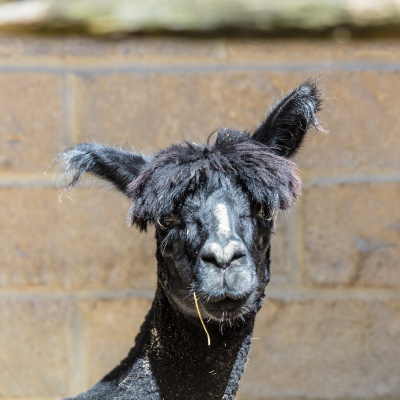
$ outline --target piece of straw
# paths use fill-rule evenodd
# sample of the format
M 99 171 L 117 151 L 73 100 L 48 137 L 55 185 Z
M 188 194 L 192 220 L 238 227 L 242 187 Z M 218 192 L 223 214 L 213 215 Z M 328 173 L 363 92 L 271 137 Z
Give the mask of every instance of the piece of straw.
M 208 333 L 203 320 L 201 316 L 200 310 L 199 309 L 195 292 L 193 293 L 196 307 L 200 320 L 205 331 L 208 339 L 208 346 L 210 346 L 210 337 Z

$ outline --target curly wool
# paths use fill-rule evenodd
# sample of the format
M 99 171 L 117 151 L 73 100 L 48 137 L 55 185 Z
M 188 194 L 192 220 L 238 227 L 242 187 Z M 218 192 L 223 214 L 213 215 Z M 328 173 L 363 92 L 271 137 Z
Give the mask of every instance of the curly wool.
M 128 187 L 127 192 L 132 201 L 128 216 L 128 223 L 137 225 L 141 230 L 146 230 L 148 222 L 154 223 L 156 219 L 169 214 L 177 210 L 185 199 L 205 184 L 213 171 L 218 171 L 229 176 L 240 184 L 246 187 L 253 201 L 263 205 L 270 210 L 284 210 L 290 208 L 300 194 L 301 184 L 295 164 L 291 161 L 273 153 L 269 147 L 249 137 L 248 133 L 221 128 L 218 132 L 215 144 L 203 146 L 189 142 L 173 145 L 159 152 Z

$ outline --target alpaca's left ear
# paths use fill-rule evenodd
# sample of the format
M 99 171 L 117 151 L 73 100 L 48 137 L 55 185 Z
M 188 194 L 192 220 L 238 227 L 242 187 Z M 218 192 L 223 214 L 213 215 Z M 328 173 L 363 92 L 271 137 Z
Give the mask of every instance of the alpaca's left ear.
M 300 147 L 307 130 L 312 127 L 318 130 L 322 130 L 317 121 L 316 113 L 321 110 L 322 100 L 321 93 L 317 86 L 316 82 L 310 80 L 295 89 L 275 105 L 270 112 L 267 118 L 254 133 L 252 138 L 270 147 L 273 152 L 279 156 L 288 157 L 293 156 Z
M 111 183 L 118 189 L 128 196 L 127 187 L 140 173 L 151 159 L 142 155 L 94 143 L 83 143 L 69 149 L 58 155 L 55 162 L 63 174 L 61 180 L 66 182 L 67 188 L 72 188 L 84 173 L 91 173 Z

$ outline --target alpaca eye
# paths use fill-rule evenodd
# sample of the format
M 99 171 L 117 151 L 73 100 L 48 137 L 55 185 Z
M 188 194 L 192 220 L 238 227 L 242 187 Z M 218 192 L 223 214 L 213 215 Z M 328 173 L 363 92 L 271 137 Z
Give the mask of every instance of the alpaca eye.
M 170 215 L 162 217 L 161 218 L 157 220 L 158 225 L 163 229 L 168 229 L 173 226 L 174 220 L 173 214 L 170 214 Z
M 274 213 L 272 212 L 268 209 L 261 205 L 260 208 L 259 213 L 258 211 L 258 216 L 267 221 L 271 221 L 273 217 Z

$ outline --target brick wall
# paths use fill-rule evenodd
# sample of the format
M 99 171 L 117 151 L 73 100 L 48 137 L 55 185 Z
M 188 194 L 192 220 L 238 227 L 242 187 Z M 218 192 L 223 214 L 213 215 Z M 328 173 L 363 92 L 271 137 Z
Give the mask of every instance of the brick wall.
M 328 98 L 322 120 L 329 134 L 311 132 L 298 159 L 304 183 L 302 199 L 291 213 L 281 216 L 277 234 L 273 239 L 272 279 L 264 308 L 258 315 L 250 359 L 238 397 L 243 400 L 311 398 L 326 399 L 400 398 L 400 69 L 400 41 L 351 42 L 347 44 L 313 41 L 247 41 L 221 40 L 205 41 L 143 38 L 120 41 L 96 41 L 88 39 L 0 36 L 0 399 L 51 400 L 84 391 L 125 357 L 150 305 L 155 285 L 154 233 L 142 234 L 126 227 L 125 217 L 130 203 L 121 196 L 102 187 L 94 189 L 88 180 L 72 193 L 72 201 L 64 194 L 62 204 L 51 172 L 43 173 L 61 147 L 89 139 L 117 145 L 128 143 L 148 153 L 183 138 L 203 142 L 210 132 L 221 125 L 245 129 L 255 127 L 272 100 L 309 77 L 320 76 Z

